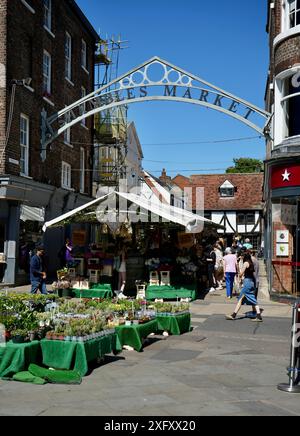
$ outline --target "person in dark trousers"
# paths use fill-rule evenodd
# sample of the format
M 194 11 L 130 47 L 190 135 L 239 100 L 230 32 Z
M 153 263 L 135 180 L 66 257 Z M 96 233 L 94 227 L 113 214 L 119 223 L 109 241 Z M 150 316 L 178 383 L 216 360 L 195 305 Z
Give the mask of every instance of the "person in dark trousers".
M 216 290 L 215 269 L 216 261 L 217 259 L 216 254 L 213 248 L 213 246 L 208 246 L 206 250 L 206 259 L 208 272 L 209 288 L 209 293 L 214 293 Z
M 255 322 L 262 322 L 261 310 L 258 304 L 256 296 L 255 279 L 255 269 L 253 264 L 251 254 L 247 252 L 244 256 L 244 262 L 242 270 L 240 276 L 242 279 L 244 276 L 244 285 L 239 298 L 239 301 L 233 314 L 226 317 L 227 320 L 236 320 L 237 315 L 243 303 L 249 304 L 255 307 L 256 313 L 256 318 L 252 320 Z
M 47 275 L 45 271 L 44 262 L 45 251 L 43 246 L 39 246 L 37 249 L 37 253 L 31 258 L 30 267 L 30 279 L 32 288 L 31 289 L 31 294 L 37 294 L 39 290 L 42 294 L 46 295 L 48 294 L 46 286 L 46 281 Z

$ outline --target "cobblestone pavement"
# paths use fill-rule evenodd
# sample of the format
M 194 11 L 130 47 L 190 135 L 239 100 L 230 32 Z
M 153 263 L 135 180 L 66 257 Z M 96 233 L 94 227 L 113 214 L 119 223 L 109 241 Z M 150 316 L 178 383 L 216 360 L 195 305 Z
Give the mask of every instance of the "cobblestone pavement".
M 193 332 L 179 337 L 152 337 L 142 353 L 125 351 L 117 357 L 108 356 L 104 365 L 93 369 L 80 386 L 68 386 L 48 385 L 40 387 L 12 382 L 0 381 L 0 415 L 24 415 L 121 416 L 211 416 L 230 415 L 255 416 L 262 415 L 275 416 L 300 414 L 300 396 L 287 394 L 277 390 L 277 383 L 287 382 L 286 369 L 289 363 L 289 356 L 291 321 L 291 307 L 266 301 L 262 305 L 264 309 L 264 323 L 258 325 L 243 317 L 235 322 L 226 321 L 224 315 L 231 313 L 235 302 L 227 302 L 223 292 L 192 304 L 192 316 Z

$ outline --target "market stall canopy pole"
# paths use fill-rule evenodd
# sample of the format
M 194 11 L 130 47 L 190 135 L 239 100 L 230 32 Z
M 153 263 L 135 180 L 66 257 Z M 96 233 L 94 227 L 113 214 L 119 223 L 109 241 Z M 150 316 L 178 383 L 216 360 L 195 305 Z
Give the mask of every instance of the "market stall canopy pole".
M 68 223 L 91 222 L 89 218 L 91 214 L 96 218 L 96 211 L 99 215 L 99 206 L 107 200 L 112 198 L 114 195 L 122 198 L 132 205 L 133 204 L 167 221 L 184 226 L 188 232 L 195 233 L 200 233 L 203 229 L 203 225 L 207 224 L 219 228 L 225 228 L 201 216 L 180 208 L 160 203 L 153 202 L 147 199 L 132 193 L 114 192 L 97 199 L 46 223 L 43 228 L 44 233 L 48 228 L 55 227 L 61 227 Z M 103 214 L 117 213 L 117 211 L 112 211 L 107 208 L 106 202 L 103 208 Z M 128 219 L 130 212 L 129 210 L 125 213 Z M 121 215 L 124 215 L 123 210 Z

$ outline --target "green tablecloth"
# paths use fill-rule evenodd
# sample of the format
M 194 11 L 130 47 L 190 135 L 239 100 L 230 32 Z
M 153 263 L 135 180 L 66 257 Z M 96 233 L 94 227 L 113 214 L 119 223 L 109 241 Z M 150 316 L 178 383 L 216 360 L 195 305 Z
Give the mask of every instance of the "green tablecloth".
M 111 290 L 107 289 L 99 289 L 83 290 L 73 289 L 73 293 L 74 297 L 79 298 L 90 299 L 94 298 L 105 299 L 112 299 L 113 297 L 113 293 Z
M 132 347 L 138 352 L 142 351 L 143 347 L 143 339 L 148 337 L 152 333 L 157 333 L 157 320 L 154 320 L 147 323 L 138 325 L 126 326 L 122 326 L 116 327 L 116 332 L 118 336 L 119 342 L 121 346 L 127 345 Z
M 178 336 L 182 334 L 187 333 L 191 331 L 191 315 L 189 314 L 181 314 L 183 315 L 171 316 L 157 316 L 158 327 L 158 331 L 166 331 L 172 334 L 172 335 L 176 335 Z
M 175 300 L 178 298 L 188 298 L 192 299 L 192 301 L 196 300 L 196 292 L 195 288 L 185 288 L 166 286 L 149 286 L 146 291 L 146 299 L 149 300 L 161 299 L 170 300 Z
M 117 345 L 117 334 L 112 334 L 83 343 L 79 342 L 75 342 L 42 340 L 41 344 L 43 359 L 43 364 L 48 367 L 61 370 L 73 370 L 78 372 L 83 378 L 88 372 L 88 363 L 94 361 L 99 358 L 103 357 L 107 354 L 120 349 L 120 345 Z
M 92 286 L 92 290 L 105 290 L 112 291 L 112 287 L 111 284 L 95 284 Z
M 40 343 L 37 341 L 24 344 L 14 344 L 10 342 L 4 347 L 0 347 L 0 378 L 12 378 L 16 373 L 27 370 L 31 363 L 38 363 L 40 359 Z

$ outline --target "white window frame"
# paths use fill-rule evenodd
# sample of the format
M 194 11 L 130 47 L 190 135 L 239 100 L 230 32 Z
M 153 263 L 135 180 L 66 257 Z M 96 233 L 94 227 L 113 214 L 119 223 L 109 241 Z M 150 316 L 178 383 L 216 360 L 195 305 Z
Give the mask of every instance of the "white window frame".
M 71 165 L 63 161 L 62 162 L 62 172 L 61 185 L 63 189 L 71 190 L 72 188 L 72 169 Z
M 70 82 L 72 79 L 72 36 L 68 33 L 70 32 L 66 32 L 65 37 L 65 78 L 69 80 Z
M 300 21 L 297 25 L 296 22 L 297 18 L 297 14 L 300 13 L 300 3 L 298 8 L 297 6 L 297 3 L 299 0 L 286 0 L 286 29 L 293 29 L 300 25 Z M 293 26 L 291 26 L 291 17 L 294 13 L 295 17 L 295 25 Z M 294 1 L 295 1 L 295 9 L 292 13 L 291 10 L 291 3 Z
M 86 40 L 82 39 L 81 44 L 81 65 L 84 70 L 88 72 L 87 66 L 88 68 L 87 60 L 87 56 L 88 52 Z
M 44 12 L 44 27 L 51 32 L 52 28 L 52 0 L 47 0 L 43 0 Z M 46 5 L 46 1 L 48 1 L 50 6 Z
M 80 149 L 80 193 L 85 193 L 85 150 L 82 146 Z
M 227 180 L 220 186 L 219 190 L 220 192 L 220 197 L 223 198 L 233 198 L 235 197 L 235 193 L 236 191 L 235 187 L 232 183 Z M 229 190 L 233 190 L 232 195 L 229 195 Z
M 23 176 L 29 176 L 29 149 L 30 143 L 29 145 L 30 137 L 30 120 L 28 116 L 22 113 L 20 115 L 20 167 L 21 169 L 20 174 Z M 26 126 L 26 130 L 22 129 L 22 125 L 24 121 Z M 23 152 L 24 153 L 24 157 L 22 157 Z M 25 141 L 22 139 L 25 138 Z
M 293 76 L 300 72 L 300 67 L 296 67 L 289 70 L 283 72 L 278 75 L 275 80 L 275 107 L 274 111 L 275 115 L 274 126 L 274 145 L 275 147 L 281 144 L 285 140 L 292 137 L 288 136 L 287 135 L 286 117 L 285 110 L 285 101 L 297 96 L 298 94 L 292 94 L 288 96 L 284 95 L 285 91 L 284 86 L 288 78 L 292 79 Z M 299 88 L 299 92 L 300 94 L 300 86 Z M 299 135 L 295 136 L 298 137 Z
M 50 53 L 45 50 L 44 49 L 43 56 L 43 93 L 45 96 L 45 92 L 48 96 L 51 96 L 52 84 L 52 58 L 50 54 Z M 47 73 L 45 70 L 46 62 L 45 64 L 45 59 L 49 60 L 48 61 L 47 68 Z
M 291 9 L 291 4 L 293 0 L 282 0 L 282 28 L 282 32 L 288 32 L 293 30 L 294 29 L 299 28 L 300 24 L 295 24 L 295 26 L 291 26 L 291 22 L 290 18 L 292 14 Z M 296 15 L 298 14 L 296 13 L 300 11 L 299 7 L 297 10 L 297 5 L 296 3 L 296 10 L 292 13 Z M 297 18 L 298 17 L 295 17 L 295 23 Z

